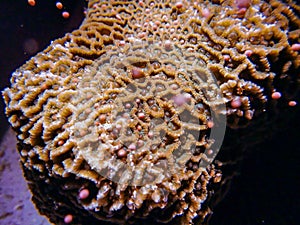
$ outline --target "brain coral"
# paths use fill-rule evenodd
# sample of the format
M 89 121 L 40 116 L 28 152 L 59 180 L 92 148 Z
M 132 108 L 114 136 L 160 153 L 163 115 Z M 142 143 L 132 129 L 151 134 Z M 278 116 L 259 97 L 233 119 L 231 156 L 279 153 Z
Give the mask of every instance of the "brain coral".
M 53 224 L 73 223 L 78 224 L 125 224 L 200 224 L 211 212 L 211 204 L 215 193 L 227 180 L 222 176 L 223 164 L 218 161 L 213 162 L 223 138 L 213 136 L 215 128 L 222 134 L 225 116 L 228 127 L 238 129 L 258 123 L 265 113 L 274 110 L 273 103 L 280 98 L 283 105 L 294 105 L 299 86 L 300 46 L 300 7 L 291 1 L 281 2 L 276 0 L 264 1 L 217 0 L 207 1 L 111 1 L 89 0 L 86 18 L 79 29 L 56 40 L 46 49 L 32 58 L 12 75 L 11 84 L 3 93 L 6 105 L 6 114 L 17 135 L 18 147 L 25 176 L 33 193 L 33 199 L 40 212 L 46 215 Z

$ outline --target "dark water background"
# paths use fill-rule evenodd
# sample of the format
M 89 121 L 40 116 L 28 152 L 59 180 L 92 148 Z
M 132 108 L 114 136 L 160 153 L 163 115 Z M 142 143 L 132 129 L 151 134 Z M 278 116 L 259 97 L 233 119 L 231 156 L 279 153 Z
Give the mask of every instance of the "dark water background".
M 300 122 L 299 117 L 295 117 L 290 123 L 286 124 L 287 129 L 280 131 L 270 139 L 251 150 L 245 158 L 241 167 L 240 176 L 234 179 L 231 189 L 224 199 L 217 207 L 211 221 L 211 225 L 296 225 L 300 224 Z M 32 56 L 49 45 L 50 41 L 62 36 L 67 32 L 79 26 L 83 18 L 83 12 L 84 2 L 80 0 L 74 0 L 62 1 L 71 15 L 70 19 L 66 20 L 61 17 L 61 12 L 55 6 L 55 1 L 51 0 L 36 0 L 37 4 L 34 8 L 27 4 L 27 0 L 0 0 L 0 90 L 9 85 L 9 80 L 10 74 Z M 0 105 L 1 110 L 0 115 L 1 122 L 0 133 L 1 137 L 8 128 L 8 124 L 3 113 L 3 102 L 1 98 Z M 299 104 L 297 107 L 299 113 Z

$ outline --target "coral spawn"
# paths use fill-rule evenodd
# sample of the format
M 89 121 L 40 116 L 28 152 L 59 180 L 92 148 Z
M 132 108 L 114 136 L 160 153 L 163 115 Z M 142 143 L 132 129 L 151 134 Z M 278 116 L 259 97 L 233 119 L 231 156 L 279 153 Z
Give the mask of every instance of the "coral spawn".
M 195 224 L 203 222 L 211 210 L 210 204 L 215 192 L 226 181 L 222 176 L 222 163 L 211 163 L 219 149 L 215 145 L 222 141 L 212 137 L 215 129 L 219 129 L 225 116 L 228 127 L 238 129 L 254 124 L 267 111 L 272 111 L 274 101 L 284 105 L 295 106 L 299 85 L 299 74 L 300 58 L 299 53 L 300 33 L 299 6 L 292 2 L 248 0 L 218 1 L 105 1 L 89 0 L 86 18 L 78 29 L 51 43 L 48 48 L 34 57 L 13 73 L 10 87 L 3 92 L 6 105 L 6 115 L 17 134 L 19 150 L 24 173 L 34 194 L 33 199 L 42 214 L 46 214 L 52 223 L 99 224 L 105 221 L 117 224 Z

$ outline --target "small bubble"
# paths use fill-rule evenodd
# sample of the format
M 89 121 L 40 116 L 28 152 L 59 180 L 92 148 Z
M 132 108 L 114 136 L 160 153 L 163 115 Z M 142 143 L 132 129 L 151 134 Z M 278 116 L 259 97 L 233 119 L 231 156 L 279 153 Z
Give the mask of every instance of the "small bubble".
M 67 19 L 67 18 L 71 17 L 70 16 L 69 12 L 66 11 L 62 12 L 62 14 L 63 18 Z
M 273 92 L 271 96 L 272 98 L 272 99 L 276 100 L 280 98 L 281 98 L 281 93 L 279 92 L 274 92 L 274 94 Z
M 117 154 L 119 158 L 122 158 L 126 156 L 127 154 L 126 150 L 124 150 L 123 148 L 117 151 L 119 152 Z
M 253 51 L 251 50 L 246 50 L 245 53 L 246 56 L 249 57 L 253 54 Z
M 136 67 L 135 67 L 131 70 L 132 76 L 134 79 L 145 77 L 144 76 L 144 74 L 142 70 Z
M 214 126 L 214 122 L 212 121 L 208 121 L 207 123 L 207 127 L 210 128 L 212 128 Z
M 178 2 L 174 5 L 179 9 L 183 7 L 183 3 L 182 2 Z
M 26 39 L 23 45 L 24 51 L 28 53 L 29 54 L 35 54 L 39 49 L 39 44 L 36 39 L 32 38 L 28 38 L 30 39 Z
M 88 198 L 89 194 L 89 190 L 87 189 L 82 189 L 79 193 L 79 197 L 80 199 L 84 199 Z
M 61 10 L 63 8 L 63 4 L 60 2 L 56 2 L 56 8 Z
M 240 107 L 242 103 L 240 97 L 238 97 L 234 99 L 231 101 L 231 107 L 234 108 L 239 108 Z
M 66 215 L 64 218 L 64 222 L 68 224 L 72 222 L 73 220 L 73 216 L 70 214 Z
M 35 0 L 28 0 L 28 4 L 31 6 L 35 6 L 36 3 Z
M 289 101 L 288 105 L 292 107 L 296 106 L 297 104 L 297 102 L 295 101 Z
M 300 43 L 295 43 L 297 44 L 293 44 L 291 47 L 293 51 L 300 51 Z

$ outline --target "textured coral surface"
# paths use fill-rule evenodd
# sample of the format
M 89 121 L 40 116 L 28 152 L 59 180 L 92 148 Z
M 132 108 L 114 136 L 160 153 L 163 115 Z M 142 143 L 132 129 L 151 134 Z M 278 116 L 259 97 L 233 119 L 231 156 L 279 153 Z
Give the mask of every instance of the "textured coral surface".
M 142 223 L 150 219 L 149 223 L 191 224 L 201 222 L 211 211 L 209 204 L 214 192 L 226 180 L 221 178 L 222 163 L 214 163 L 206 167 L 198 166 L 205 161 L 210 162 L 210 158 L 217 149 L 211 148 L 214 141 L 209 136 L 214 126 L 218 126 L 218 118 L 226 114 L 228 126 L 239 129 L 260 120 L 265 112 L 274 110 L 273 103 L 281 97 L 282 105 L 288 105 L 296 97 L 298 85 L 300 59 L 297 48 L 299 41 L 299 7 L 290 2 L 290 6 L 277 1 L 262 2 L 253 0 L 251 4 L 241 5 L 234 1 L 216 1 L 211 2 L 194 1 L 180 2 L 175 1 L 119 2 L 90 1 L 86 19 L 79 29 L 54 42 L 44 51 L 35 56 L 13 74 L 11 81 L 12 86 L 3 92 L 7 106 L 6 113 L 18 136 L 18 146 L 25 175 L 32 190 L 39 190 L 33 197 L 41 213 L 47 215 L 54 224 L 61 224 L 71 218 L 75 224 L 95 224 L 100 221 L 107 221 L 119 224 Z M 212 109 L 218 116 L 214 121 Z M 227 109 L 221 108 L 225 102 Z M 222 94 L 218 93 L 218 85 Z
M 22 176 L 22 172 L 19 168 L 19 154 L 15 151 L 16 139 L 14 133 L 10 128 L 4 137 L 1 142 L 0 147 L 0 192 L 0 212 L 0 222 L 2 225 L 21 224 L 27 225 L 31 224 L 38 225 L 45 225 L 49 224 L 46 218 L 39 216 L 34 206 L 30 200 L 31 196 L 26 183 Z

